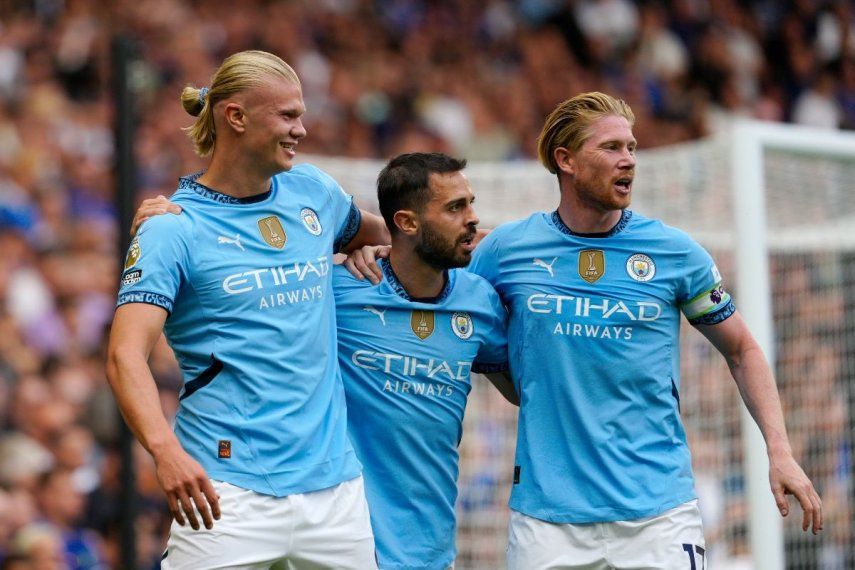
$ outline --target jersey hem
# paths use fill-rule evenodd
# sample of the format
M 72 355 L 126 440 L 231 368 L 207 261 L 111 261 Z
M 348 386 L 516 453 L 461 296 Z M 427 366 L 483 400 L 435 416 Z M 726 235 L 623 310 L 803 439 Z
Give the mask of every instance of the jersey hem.
M 381 559 L 378 564 L 378 570 L 445 570 L 450 567 L 455 560 L 456 555 L 453 555 L 447 558 L 444 558 L 434 563 L 416 565 L 412 565 L 395 563 L 386 563 Z
M 265 495 L 277 497 L 314 492 L 334 487 L 340 484 L 357 478 L 362 474 L 362 470 L 353 450 L 344 455 L 333 460 L 307 468 L 301 468 L 279 474 L 238 472 L 205 467 L 208 478 L 220 480 L 233 485 Z M 277 483 L 277 478 L 286 477 L 296 472 L 300 472 L 301 481 L 294 484 Z M 322 475 L 320 471 L 330 471 L 331 469 L 336 472 L 332 474 Z
M 526 508 L 522 501 L 510 500 L 509 507 L 513 510 L 530 517 L 547 522 L 561 524 L 573 524 L 602 523 L 622 521 L 629 521 L 656 516 L 687 502 L 698 498 L 696 493 L 692 492 L 678 498 L 653 507 L 641 509 L 608 508 L 568 510 L 561 511 L 549 509 Z

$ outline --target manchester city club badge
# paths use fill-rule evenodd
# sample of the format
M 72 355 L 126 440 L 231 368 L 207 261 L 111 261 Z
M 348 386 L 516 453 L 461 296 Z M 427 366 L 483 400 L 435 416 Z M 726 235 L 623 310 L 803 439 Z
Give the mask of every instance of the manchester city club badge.
M 316 236 L 320 235 L 322 231 L 322 228 L 316 212 L 310 208 L 303 208 L 300 213 L 300 217 L 308 231 L 312 234 Z
M 471 337 L 474 331 L 473 322 L 469 313 L 463 312 L 455 312 L 452 316 L 451 323 L 454 334 L 460 339 L 465 340 Z
M 635 280 L 641 282 L 645 282 L 649 281 L 654 277 L 656 269 L 654 261 L 648 255 L 637 253 L 628 258 L 626 265 L 627 274 Z

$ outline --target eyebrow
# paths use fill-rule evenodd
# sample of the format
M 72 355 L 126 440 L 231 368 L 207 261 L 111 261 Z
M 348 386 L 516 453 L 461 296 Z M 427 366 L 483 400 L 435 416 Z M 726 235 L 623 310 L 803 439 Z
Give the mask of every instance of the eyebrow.
M 462 197 L 446 202 L 445 206 L 448 207 L 460 203 L 471 203 L 475 201 L 475 196 L 473 195 L 468 197 Z

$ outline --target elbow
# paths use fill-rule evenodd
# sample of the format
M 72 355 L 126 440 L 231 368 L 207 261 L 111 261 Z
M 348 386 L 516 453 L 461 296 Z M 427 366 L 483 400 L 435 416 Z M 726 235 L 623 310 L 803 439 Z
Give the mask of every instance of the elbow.
M 111 344 L 107 352 L 106 369 L 106 373 L 107 379 L 114 393 L 118 390 L 124 370 L 127 370 L 131 362 L 137 358 L 136 352 L 124 346 Z
M 120 375 L 121 363 L 120 365 L 121 358 L 118 350 L 111 346 L 108 351 L 106 363 L 106 375 L 108 382 L 113 390 L 115 391 Z

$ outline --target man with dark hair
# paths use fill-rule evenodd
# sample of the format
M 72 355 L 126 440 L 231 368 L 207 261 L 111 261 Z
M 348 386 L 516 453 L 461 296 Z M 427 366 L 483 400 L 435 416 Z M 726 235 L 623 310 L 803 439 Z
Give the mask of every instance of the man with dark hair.
M 458 451 L 464 411 L 470 389 L 470 371 L 496 373 L 507 369 L 505 312 L 496 293 L 484 279 L 459 269 L 469 263 L 478 221 L 472 206 L 474 197 L 462 171 L 467 162 L 441 154 L 412 153 L 394 157 L 380 173 L 377 186 L 380 208 L 393 237 L 390 256 L 379 263 L 384 277 L 379 287 L 354 277 L 343 267 L 334 267 L 333 284 L 337 314 L 339 353 L 348 408 L 348 429 L 363 468 L 380 568 L 419 568 L 443 570 L 453 564 L 455 553 L 455 502 L 457 494 Z M 516 400 L 513 388 L 500 374 L 489 377 L 509 400 Z

